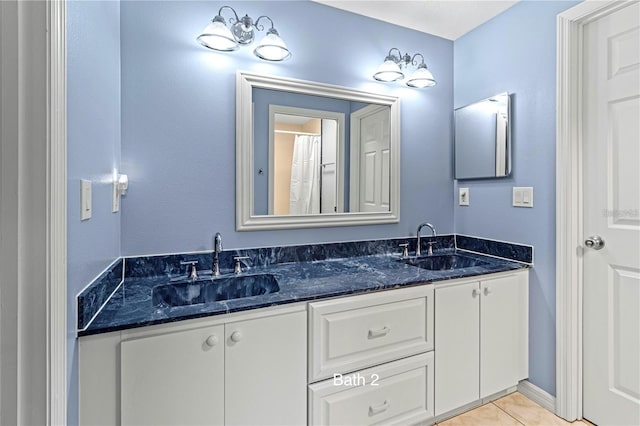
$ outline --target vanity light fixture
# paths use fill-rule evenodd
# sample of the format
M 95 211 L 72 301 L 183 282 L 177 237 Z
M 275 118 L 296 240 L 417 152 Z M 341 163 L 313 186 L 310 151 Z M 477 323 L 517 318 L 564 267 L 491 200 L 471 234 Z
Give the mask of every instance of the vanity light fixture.
M 249 45 L 254 41 L 255 35 L 255 30 L 264 31 L 264 25 L 260 24 L 260 20 L 267 19 L 271 23 L 271 27 L 267 31 L 265 35 L 254 50 L 254 54 L 261 59 L 269 61 L 282 61 L 291 57 L 291 53 L 275 28 L 272 19 L 265 15 L 258 17 L 255 21 L 246 14 L 243 18 L 239 18 L 236 12 L 231 6 L 222 6 L 218 13 L 197 38 L 197 42 L 210 49 L 220 51 L 235 51 L 241 46 Z M 228 9 L 232 11 L 234 16 L 229 18 L 230 28 L 226 26 L 226 20 L 221 16 L 223 9 Z
M 434 86 L 436 82 L 432 74 L 428 69 L 424 61 L 424 57 L 421 53 L 417 53 L 412 56 L 407 53 L 403 54 L 398 48 L 391 48 L 384 61 L 378 68 L 373 78 L 379 81 L 388 82 L 398 81 L 402 79 L 406 76 L 402 70 L 412 66 L 417 66 L 417 68 L 405 82 L 410 87 L 420 88 Z M 422 62 L 418 63 L 416 59 L 419 56 Z

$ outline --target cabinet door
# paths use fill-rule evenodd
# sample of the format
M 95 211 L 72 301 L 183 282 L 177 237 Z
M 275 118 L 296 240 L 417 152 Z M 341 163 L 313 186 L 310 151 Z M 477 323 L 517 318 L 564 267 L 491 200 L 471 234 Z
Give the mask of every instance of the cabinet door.
M 224 326 L 215 326 L 148 337 L 121 342 L 121 425 L 222 425 L 224 421 Z
M 479 364 L 478 360 L 479 348 L 479 302 L 480 294 L 478 281 L 449 287 L 436 288 L 435 293 L 435 412 L 436 416 L 477 400 L 479 396 Z
M 507 276 L 481 281 L 482 299 L 481 304 L 480 387 L 480 397 L 483 398 L 517 384 L 520 379 L 526 378 L 527 374 L 523 367 L 527 365 L 528 353 L 528 294 L 527 278 L 524 272 Z
M 225 326 L 226 364 L 225 425 L 301 425 L 306 423 L 306 332 L 307 326 L 306 311 L 232 323 Z

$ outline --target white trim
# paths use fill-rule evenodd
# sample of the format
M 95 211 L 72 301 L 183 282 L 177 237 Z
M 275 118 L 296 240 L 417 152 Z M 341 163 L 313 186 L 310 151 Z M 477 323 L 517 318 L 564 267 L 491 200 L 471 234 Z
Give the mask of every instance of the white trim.
M 67 327 L 67 223 L 66 190 L 67 186 L 66 115 L 66 2 L 61 0 L 47 2 L 47 87 L 46 91 L 47 103 L 47 230 L 47 281 L 47 425 L 64 425 L 67 421 L 66 365 Z
M 269 76 L 238 71 L 236 77 L 236 231 L 309 228 L 314 227 L 344 226 L 398 223 L 400 219 L 400 100 L 397 96 L 370 93 L 344 87 L 294 79 Z M 390 212 L 355 212 L 318 215 L 279 216 L 255 215 L 253 203 L 254 184 L 253 179 L 253 120 L 252 91 L 254 87 L 327 97 L 334 97 L 354 101 L 386 105 L 390 107 L 391 163 Z
M 0 268 L 2 272 L 0 279 L 0 424 L 18 424 L 18 377 L 17 366 L 19 361 L 18 350 L 18 300 L 19 296 L 18 271 L 18 252 L 20 235 L 18 231 L 19 215 L 18 211 L 19 157 L 17 140 L 19 135 L 18 68 L 18 5 L 15 1 L 0 1 L 0 142 Z
M 557 21 L 557 83 L 556 104 L 557 108 L 556 131 L 556 356 L 556 414 L 569 421 L 582 418 L 582 262 L 576 248 L 582 240 L 583 207 L 582 202 L 582 144 L 581 133 L 582 49 L 583 27 L 589 22 L 622 6 L 626 2 L 614 1 L 586 1 L 558 15 Z
M 556 401 L 555 397 L 550 394 L 544 390 L 533 384 L 528 380 L 524 380 L 519 382 L 517 389 L 520 393 L 529 399 L 538 404 L 547 410 L 551 412 L 555 412 Z

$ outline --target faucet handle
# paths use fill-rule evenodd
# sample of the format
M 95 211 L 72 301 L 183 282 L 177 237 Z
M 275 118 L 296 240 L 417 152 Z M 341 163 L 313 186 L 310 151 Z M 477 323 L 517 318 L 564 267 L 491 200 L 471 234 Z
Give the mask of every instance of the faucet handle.
M 242 265 L 241 261 L 244 260 L 250 259 L 250 257 L 248 256 L 235 256 L 233 257 L 234 265 L 234 274 L 238 274 L 242 273 Z
M 437 241 L 429 241 L 427 242 L 428 246 L 428 255 L 432 255 L 433 253 L 433 246 L 436 245 L 437 245 Z
M 188 273 L 189 279 L 194 280 L 194 281 L 198 279 L 196 264 L 198 264 L 198 260 L 192 260 L 190 261 L 182 261 L 181 260 L 180 265 L 189 265 L 188 269 Z
M 403 250 L 402 251 L 402 257 L 405 258 L 409 256 L 409 252 L 408 248 L 409 244 L 407 243 L 401 243 L 403 244 L 399 244 L 399 248 L 400 246 Z

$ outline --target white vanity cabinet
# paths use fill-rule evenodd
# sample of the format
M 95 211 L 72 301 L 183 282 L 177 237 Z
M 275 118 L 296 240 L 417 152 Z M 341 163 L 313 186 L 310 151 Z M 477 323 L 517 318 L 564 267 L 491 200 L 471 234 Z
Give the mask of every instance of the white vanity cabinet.
M 222 318 L 197 320 L 89 337 L 80 339 L 80 423 L 84 425 L 103 424 L 144 425 L 298 425 L 306 423 L 307 323 L 305 305 L 253 311 L 248 313 L 226 315 Z
M 517 385 L 519 381 L 528 377 L 528 270 L 521 270 L 474 280 L 462 280 L 436 286 L 435 296 L 435 416 L 443 414 Z
M 220 325 L 127 340 L 121 343 L 121 387 L 120 396 L 122 425 L 191 425 L 224 424 L 224 389 L 225 367 L 224 326 Z

